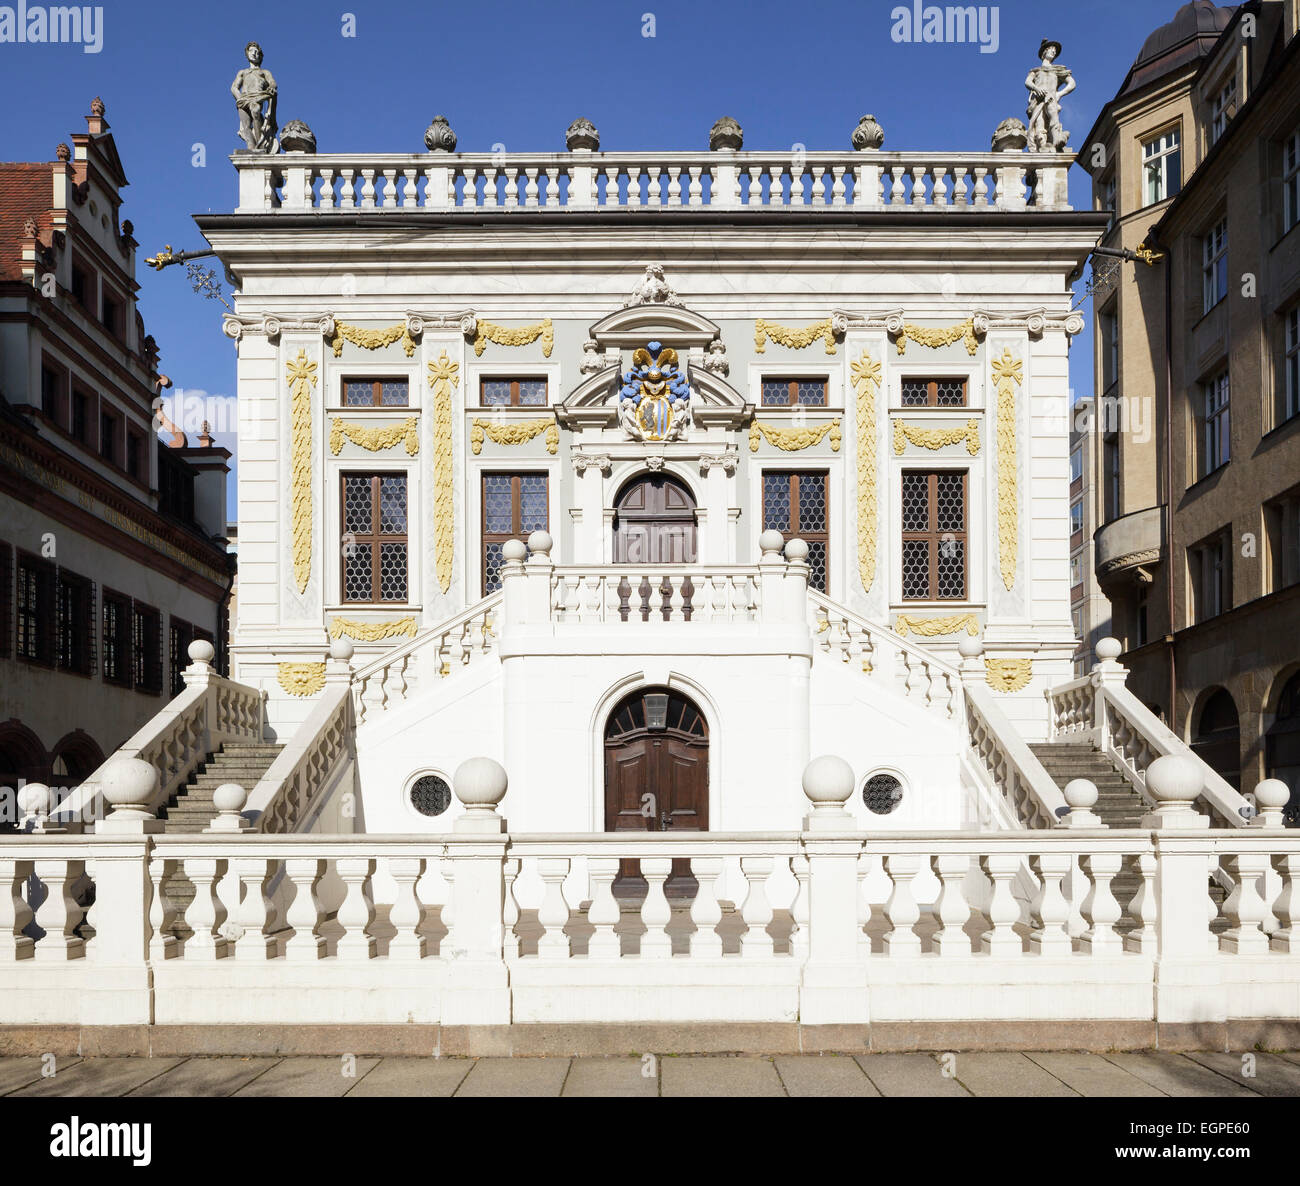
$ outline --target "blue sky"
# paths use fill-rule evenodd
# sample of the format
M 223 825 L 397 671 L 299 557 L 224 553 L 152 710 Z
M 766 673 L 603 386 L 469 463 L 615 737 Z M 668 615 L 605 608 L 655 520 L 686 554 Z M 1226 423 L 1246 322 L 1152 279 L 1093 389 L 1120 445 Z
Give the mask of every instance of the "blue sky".
M 0 103 L 8 116 L 0 150 L 6 160 L 53 160 L 55 145 L 83 127 L 90 100 L 100 94 L 130 181 L 122 213 L 133 221 L 143 257 L 167 242 L 179 249 L 203 246 L 190 215 L 233 208 L 236 178 L 226 155 L 240 145 L 230 86 L 248 39 L 261 41 L 279 89 L 279 122 L 301 117 L 313 128 L 322 151 L 423 152 L 422 133 L 434 114 L 445 113 L 466 151 L 562 149 L 564 129 L 580 113 L 599 126 L 603 147 L 635 149 L 706 147 L 709 125 L 723 113 L 743 124 L 746 148 L 845 148 L 859 115 L 872 111 L 886 130 L 886 149 L 987 149 L 991 131 L 1005 116 L 1025 117 L 1024 79 L 1044 35 L 1063 42 L 1062 63 L 1073 70 L 1079 88 L 1065 101 L 1062 120 L 1078 148 L 1103 102 L 1113 95 L 1147 34 L 1177 11 L 1176 0 L 1080 0 L 1072 4 L 1019 1 L 997 5 L 998 48 L 983 54 L 976 45 L 900 44 L 891 39 L 893 3 L 873 0 L 791 3 L 772 0 L 575 0 L 416 4 L 234 3 L 216 5 L 105 4 L 101 52 L 74 45 L 0 44 Z M 158 274 L 141 267 L 141 311 L 162 352 L 162 368 L 180 388 L 230 396 L 235 382 L 234 345 L 220 333 L 221 305 L 192 294 L 180 267 Z M 1075 390 L 1090 390 L 1091 364 L 1086 336 L 1071 352 Z M 1075 207 L 1088 205 L 1087 177 L 1076 167 L 1071 188 Z M 193 145 L 206 146 L 207 167 L 192 166 Z M 654 14 L 654 38 L 642 36 L 647 12 Z M 343 36 L 351 12 L 356 36 Z

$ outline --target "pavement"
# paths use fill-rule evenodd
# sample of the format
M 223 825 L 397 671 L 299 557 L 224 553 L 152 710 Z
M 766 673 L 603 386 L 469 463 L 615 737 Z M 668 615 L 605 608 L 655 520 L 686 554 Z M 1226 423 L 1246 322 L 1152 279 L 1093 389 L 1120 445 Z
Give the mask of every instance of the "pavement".
M 161 1058 L 0 1058 L 0 1096 L 45 1097 L 222 1097 L 639 1096 L 892 1096 L 909 1097 L 968 1096 L 1183 1097 L 1300 1096 L 1300 1053 L 1227 1053 L 1146 1051 L 1099 1054 L 1067 1051 L 936 1053 L 788 1056 L 692 1056 L 485 1058 L 219 1057 Z

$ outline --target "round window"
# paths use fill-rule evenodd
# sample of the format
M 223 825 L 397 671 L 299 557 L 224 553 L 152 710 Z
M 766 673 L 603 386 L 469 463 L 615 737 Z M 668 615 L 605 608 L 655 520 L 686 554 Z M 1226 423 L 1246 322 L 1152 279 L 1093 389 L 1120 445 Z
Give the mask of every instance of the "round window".
M 864 803 L 870 812 L 879 815 L 887 815 L 896 809 L 903 797 L 903 787 L 899 779 L 889 774 L 877 774 L 868 779 L 864 785 L 862 794 Z
M 410 792 L 410 800 L 416 811 L 425 816 L 433 817 L 444 813 L 450 805 L 452 796 L 450 787 L 444 779 L 435 775 L 428 775 L 420 778 L 412 785 Z

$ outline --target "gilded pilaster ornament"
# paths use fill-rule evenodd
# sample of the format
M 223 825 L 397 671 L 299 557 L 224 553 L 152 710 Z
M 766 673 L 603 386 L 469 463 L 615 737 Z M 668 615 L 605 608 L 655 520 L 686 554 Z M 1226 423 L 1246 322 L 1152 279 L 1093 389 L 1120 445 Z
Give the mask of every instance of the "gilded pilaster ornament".
M 851 364 L 851 380 L 856 392 L 857 474 L 859 571 L 864 591 L 870 591 L 875 575 L 877 542 L 876 437 L 876 405 L 882 365 L 864 351 L 857 362 Z
M 334 357 L 340 357 L 345 339 L 362 349 L 373 350 L 383 348 L 400 341 L 407 357 L 413 357 L 416 348 L 415 343 L 410 334 L 408 324 L 404 322 L 388 327 L 376 329 L 369 329 L 336 321 L 334 335 L 331 342 Z
M 771 445 L 784 451 L 800 451 L 820 443 L 829 434 L 832 452 L 838 452 L 842 438 L 839 417 L 829 422 L 816 426 L 787 428 L 754 420 L 749 433 L 749 445 L 751 452 L 757 452 L 760 445 L 760 437 L 767 440 Z
M 1007 693 L 1017 691 L 1025 687 L 1032 677 L 1032 661 L 1030 657 L 1017 658 L 985 658 L 985 666 L 988 685 L 996 691 Z
M 899 614 L 895 622 L 895 631 L 902 636 L 906 636 L 910 633 L 922 637 L 935 637 L 953 634 L 964 629 L 970 636 L 978 635 L 978 624 L 975 614 L 968 613 L 935 618 L 925 618 L 907 614 Z
M 400 443 L 404 443 L 407 456 L 416 456 L 419 446 L 418 431 L 418 416 L 412 416 L 401 422 L 386 426 L 369 428 L 357 423 L 336 419 L 332 419 L 329 440 L 329 446 L 332 454 L 338 456 L 345 439 L 371 452 L 386 450 Z
M 300 349 L 296 358 L 287 364 L 287 375 L 291 393 L 290 414 L 290 501 L 292 525 L 292 553 L 295 584 L 299 593 L 305 592 L 311 571 L 313 522 L 312 473 L 311 393 L 316 384 L 317 364 L 307 358 L 305 350 Z
M 480 455 L 485 438 L 501 445 L 510 446 L 522 445 L 544 432 L 548 453 L 555 456 L 558 449 L 558 426 L 553 418 L 545 417 L 532 420 L 500 423 L 478 418 L 473 420 L 471 430 L 471 447 L 474 455 Z
M 898 356 L 904 356 L 908 339 L 928 348 L 936 349 L 958 341 L 963 341 L 969 355 L 974 356 L 978 348 L 974 317 L 949 327 L 935 328 L 923 327 L 910 323 L 904 322 L 896 336 L 896 345 Z
M 804 349 L 819 339 L 825 340 L 825 354 L 833 356 L 836 352 L 836 338 L 831 317 L 829 317 L 801 329 L 796 329 L 763 319 L 756 319 L 755 340 L 755 352 L 761 354 L 765 352 L 766 341 L 770 340 L 789 349 Z
M 451 584 L 454 554 L 455 527 L 454 510 L 454 478 L 451 391 L 459 385 L 458 364 L 449 359 L 444 348 L 439 359 L 428 364 L 428 382 L 433 391 L 434 407 L 434 461 L 433 465 L 434 501 L 435 570 L 441 590 L 447 592 Z
M 304 697 L 314 695 L 324 687 L 326 668 L 325 662 L 283 662 L 278 665 L 277 678 L 280 685 L 285 692 L 296 697 Z
M 909 425 L 899 420 L 893 420 L 893 448 L 895 454 L 901 456 L 905 451 L 907 442 L 933 451 L 965 441 L 970 457 L 978 455 L 980 444 L 978 421 L 972 417 L 963 428 L 938 429 Z
M 339 617 L 331 618 L 328 629 L 330 638 L 335 639 L 345 635 L 359 641 L 372 642 L 395 637 L 414 637 L 418 631 L 414 617 L 409 616 L 384 622 L 365 622 Z
M 475 339 L 473 345 L 476 356 L 481 357 L 488 342 L 511 347 L 524 346 L 541 338 L 543 357 L 550 358 L 554 343 L 552 322 L 549 317 L 536 323 L 516 328 L 510 328 L 481 319 L 477 321 Z
M 1016 452 L 1016 390 L 1022 381 L 1022 363 L 1014 358 L 1009 349 L 1004 349 L 1001 358 L 994 360 L 992 368 L 997 394 L 997 412 L 996 425 L 998 486 L 997 507 L 1000 572 L 1005 588 L 1009 590 L 1014 586 L 1018 551 L 1017 473 Z

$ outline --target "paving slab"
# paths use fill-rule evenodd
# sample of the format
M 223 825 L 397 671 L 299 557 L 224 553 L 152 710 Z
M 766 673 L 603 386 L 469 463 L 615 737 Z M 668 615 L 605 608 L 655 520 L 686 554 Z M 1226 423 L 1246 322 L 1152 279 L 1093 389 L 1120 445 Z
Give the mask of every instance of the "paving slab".
M 1079 1093 L 1020 1052 L 959 1052 L 954 1055 L 954 1068 L 956 1077 L 973 1095 L 993 1097 L 1078 1097 Z
M 473 1060 L 460 1058 L 404 1057 L 387 1057 L 357 1081 L 346 1093 L 347 1097 L 451 1097 L 473 1067 Z
M 686 1057 L 663 1057 L 660 1062 L 661 1094 L 666 1097 L 737 1097 L 784 1096 L 785 1092 L 772 1059 L 760 1057 Z
M 80 1060 L 69 1068 L 59 1070 L 53 1077 L 31 1084 L 12 1093 L 17 1096 L 58 1097 L 122 1096 L 164 1073 L 183 1060 L 176 1058 L 105 1057 Z
M 842 1097 L 879 1096 L 879 1092 L 855 1060 L 849 1057 L 828 1055 L 811 1056 L 783 1056 L 775 1058 L 775 1066 L 787 1094 L 793 1097 Z
M 567 1058 L 493 1058 L 478 1058 L 456 1092 L 456 1096 L 489 1097 L 558 1097 L 561 1093 L 571 1060 Z
M 883 1096 L 917 1097 L 950 1096 L 968 1096 L 972 1093 L 954 1078 L 945 1076 L 939 1061 L 932 1054 L 918 1053 L 879 1053 L 854 1056 L 855 1060 Z
M 1158 1097 L 1164 1094 L 1160 1089 L 1097 1054 L 1082 1052 L 1031 1052 L 1025 1056 L 1081 1095 L 1091 1097 Z
M 1133 1052 L 1115 1052 L 1104 1055 L 1106 1059 L 1169 1095 L 1179 1097 L 1241 1097 L 1258 1095 L 1242 1081 L 1235 1082 L 1199 1064 L 1180 1053 L 1165 1051 L 1137 1051 Z
M 273 1057 L 211 1057 L 190 1058 L 130 1092 L 131 1096 L 164 1097 L 215 1097 L 232 1095 L 277 1064 L 280 1060 Z
M 239 1097 L 335 1097 L 345 1095 L 380 1061 L 372 1057 L 355 1059 L 354 1075 L 344 1075 L 345 1063 L 341 1057 L 291 1057 L 283 1060 L 232 1094 Z
M 0 1059 L 0 1095 L 4 1095 L 24 1086 L 42 1081 L 42 1072 L 46 1064 L 42 1057 L 13 1057 Z M 54 1064 L 56 1072 L 66 1071 L 81 1061 L 78 1056 L 59 1057 Z
M 613 1058 L 574 1058 L 563 1087 L 563 1096 L 606 1097 L 654 1097 L 659 1095 L 659 1060 L 647 1061 L 637 1057 L 617 1057 Z
M 1186 1056 L 1199 1064 L 1217 1072 L 1227 1080 L 1243 1085 L 1255 1094 L 1271 1097 L 1290 1097 L 1300 1095 L 1300 1065 L 1273 1054 L 1253 1052 L 1191 1052 Z M 1253 1055 L 1255 1075 L 1251 1077 L 1244 1074 L 1245 1054 Z

